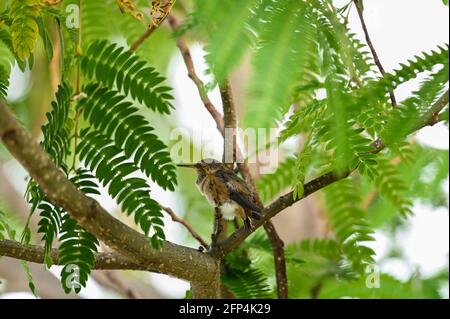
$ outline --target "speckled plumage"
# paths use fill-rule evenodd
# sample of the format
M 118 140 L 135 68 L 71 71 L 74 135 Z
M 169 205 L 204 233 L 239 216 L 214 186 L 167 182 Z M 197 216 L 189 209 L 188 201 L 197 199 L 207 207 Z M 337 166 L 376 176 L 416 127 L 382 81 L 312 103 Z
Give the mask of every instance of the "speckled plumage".
M 251 227 L 251 218 L 259 219 L 259 216 L 262 209 L 255 204 L 254 195 L 245 182 L 232 170 L 222 163 L 214 160 L 206 159 L 196 164 L 190 165 L 178 165 L 184 167 L 191 167 L 196 169 L 198 175 L 196 183 L 199 189 L 212 205 L 220 208 L 225 219 L 233 219 L 236 215 L 244 219 L 246 225 Z

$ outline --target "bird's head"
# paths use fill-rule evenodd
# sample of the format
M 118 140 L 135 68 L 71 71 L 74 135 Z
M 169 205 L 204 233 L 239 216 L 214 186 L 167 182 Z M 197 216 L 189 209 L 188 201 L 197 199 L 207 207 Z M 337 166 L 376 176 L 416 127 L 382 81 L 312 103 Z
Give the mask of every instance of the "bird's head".
M 176 166 L 183 167 L 192 168 L 196 169 L 196 170 L 199 175 L 202 174 L 207 175 L 216 173 L 217 171 L 227 169 L 226 165 L 214 159 L 208 158 L 206 158 L 194 164 L 179 164 Z

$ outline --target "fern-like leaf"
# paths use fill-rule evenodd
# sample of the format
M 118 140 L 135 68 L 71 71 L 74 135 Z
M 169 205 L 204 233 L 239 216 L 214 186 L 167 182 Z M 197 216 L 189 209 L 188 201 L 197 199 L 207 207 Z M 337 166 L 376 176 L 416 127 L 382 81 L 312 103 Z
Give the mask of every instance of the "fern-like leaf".
M 59 256 L 59 262 L 64 265 L 61 271 L 61 282 L 64 290 L 67 294 L 73 290 L 78 293 L 81 289 L 81 287 L 85 287 L 92 267 L 94 266 L 98 243 L 97 239 L 77 224 L 74 220 L 70 218 L 68 214 L 65 214 L 62 220 L 61 235 L 60 239 L 61 243 L 58 250 Z
M 344 179 L 326 188 L 326 197 L 328 209 L 328 215 L 337 241 L 342 244 L 342 249 L 355 270 L 360 273 L 364 271 L 365 265 L 373 262 L 374 251 L 370 248 L 361 243 L 374 240 L 372 236 L 373 232 L 366 218 L 366 212 L 361 209 L 358 205 L 360 199 L 357 192 L 354 187 L 352 179 Z
M 176 183 L 176 177 L 175 166 L 171 163 L 171 159 L 166 146 L 156 135 L 152 133 L 153 129 L 145 119 L 144 117 L 138 114 L 138 109 L 132 106 L 131 102 L 126 101 L 124 96 L 115 91 L 111 91 L 94 84 L 85 87 L 84 92 L 89 96 L 79 102 L 78 107 L 83 110 L 84 117 L 95 129 L 112 137 L 117 147 L 123 150 L 124 154 L 129 158 L 133 158 L 134 162 L 140 169 L 143 172 L 159 185 L 165 189 L 174 190 Z
M 411 97 L 401 102 L 399 106 L 392 112 L 388 118 L 387 123 L 381 134 L 384 144 L 392 148 L 397 148 L 410 133 L 416 129 L 422 124 L 420 121 L 426 114 L 429 108 L 442 92 L 445 88 L 445 84 L 448 83 L 449 77 L 449 73 L 448 63 L 446 63 L 442 69 L 430 76 L 427 80 L 423 82 L 421 86 L 417 91 L 413 92 Z
M 380 173 L 376 179 L 375 184 L 380 191 L 381 195 L 391 201 L 399 210 L 402 215 L 405 216 L 412 214 L 411 208 L 412 204 L 411 199 L 405 198 L 405 194 L 408 188 L 407 186 L 401 178 L 399 173 L 395 166 L 387 160 L 383 159 L 378 162 L 377 169 Z
M 12 40 L 14 50 L 20 60 L 24 61 L 28 59 L 33 52 L 39 33 L 38 25 L 35 18 L 39 16 L 40 14 L 39 0 L 17 0 L 11 1 L 10 14 L 11 12 L 12 22 L 11 26 Z
M 292 184 L 296 166 L 295 167 L 296 160 L 294 157 L 290 157 L 279 163 L 279 164 L 276 170 L 272 173 L 261 176 L 261 177 L 258 181 L 257 187 L 262 200 L 266 202 L 273 198 L 282 191 L 288 187 Z
M 82 140 L 79 146 L 77 152 L 84 163 L 95 175 L 104 187 L 108 186 L 108 192 L 122 206 L 122 210 L 129 215 L 134 215 L 134 220 L 147 235 L 152 228 L 154 232 L 151 241 L 154 247 L 159 247 L 165 238 L 163 228 L 162 214 L 160 205 L 150 197 L 150 188 L 144 179 L 128 176 L 139 169 L 123 155 L 121 149 L 114 145 L 113 141 L 104 135 L 96 131 L 90 131 L 85 130 L 80 133 Z
M 250 99 L 245 119 L 248 126 L 253 127 L 271 127 L 276 119 L 280 119 L 282 114 L 290 107 L 293 80 L 303 69 L 306 63 L 306 54 L 312 46 L 312 28 L 310 22 L 306 17 L 307 5 L 301 1 L 289 0 L 278 6 L 274 5 L 259 38 L 258 49 L 254 61 L 254 65 L 250 87 Z
M 170 101 L 174 98 L 170 95 L 171 88 L 166 86 L 160 85 L 165 79 L 144 61 L 139 59 L 134 53 L 123 48 L 115 44 L 111 44 L 106 41 L 95 41 L 89 47 L 81 63 L 82 68 L 86 75 L 90 78 L 97 81 L 110 89 L 117 88 L 117 90 L 131 96 L 135 100 L 143 104 L 152 110 L 168 114 L 173 107 Z
M 208 53 L 205 58 L 213 70 L 217 82 L 222 83 L 227 77 L 233 68 L 240 60 L 246 50 L 250 45 L 250 33 L 246 26 L 246 23 L 251 15 L 251 11 L 258 1 L 256 0 L 244 0 L 240 1 L 232 1 L 216 2 L 214 10 L 210 5 L 206 4 L 208 8 L 208 12 L 214 11 L 218 12 L 221 16 L 234 17 L 231 19 L 220 19 L 216 31 L 220 29 L 220 33 L 209 29 L 210 39 L 208 44 L 205 48 Z
M 71 90 L 67 83 L 62 83 L 58 88 L 56 95 L 56 101 L 51 102 L 52 110 L 46 114 L 47 120 L 48 122 L 41 127 L 44 137 L 41 145 L 45 151 L 51 155 L 54 161 L 57 166 L 64 166 L 66 157 L 70 154 L 70 142 L 73 123 L 70 112 L 71 98 Z
M 5 97 L 7 94 L 7 92 L 9 84 L 9 73 L 3 65 L 0 65 L 0 97 Z
M 91 270 L 95 262 L 95 256 L 99 243 L 97 239 L 83 228 L 76 223 L 67 213 L 61 211 L 61 222 L 60 231 L 61 235 L 59 239 L 61 243 L 58 250 L 59 258 L 59 262 L 64 265 L 61 271 L 61 281 L 63 289 L 67 293 L 74 291 L 77 293 L 81 290 L 81 287 L 85 287 Z M 101 194 L 98 190 L 98 185 L 93 181 L 94 177 L 86 169 L 78 169 L 70 179 L 73 184 L 81 191 L 86 194 Z
M 245 270 L 240 271 L 235 269 L 228 269 L 225 274 L 222 280 L 226 287 L 227 287 L 235 294 L 237 298 L 248 299 L 260 299 L 269 298 L 271 290 L 264 273 L 256 269 L 250 267 Z

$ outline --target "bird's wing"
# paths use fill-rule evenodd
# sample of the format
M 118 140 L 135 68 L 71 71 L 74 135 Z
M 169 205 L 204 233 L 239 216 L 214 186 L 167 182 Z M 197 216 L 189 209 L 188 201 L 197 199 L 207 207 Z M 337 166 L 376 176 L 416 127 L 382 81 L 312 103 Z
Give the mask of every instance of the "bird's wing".
M 245 209 L 248 210 L 254 211 L 259 213 L 263 210 L 257 206 L 250 200 L 244 195 L 241 193 L 233 189 L 229 188 L 230 198 Z
M 226 181 L 225 184 L 228 190 L 230 198 L 242 207 L 247 210 L 253 211 L 259 213 L 262 211 L 262 208 L 257 206 L 254 202 L 252 198 L 248 197 L 251 192 L 246 184 L 244 180 L 243 180 L 233 172 L 232 171 L 228 172 L 222 172 L 222 179 Z
M 263 210 L 254 204 L 247 198 L 242 194 L 236 191 L 230 190 L 230 198 L 233 200 L 245 209 L 260 213 Z

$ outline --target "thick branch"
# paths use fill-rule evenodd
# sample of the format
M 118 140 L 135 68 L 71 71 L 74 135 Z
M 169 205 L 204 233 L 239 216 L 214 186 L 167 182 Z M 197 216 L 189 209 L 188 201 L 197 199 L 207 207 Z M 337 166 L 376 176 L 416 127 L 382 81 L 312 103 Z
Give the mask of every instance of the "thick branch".
M 115 253 L 110 253 L 102 252 L 96 254 L 94 269 L 113 270 L 143 270 L 155 272 L 159 272 L 159 263 L 149 263 L 144 265 L 135 262 L 131 259 L 122 255 Z M 45 253 L 44 247 L 36 245 L 22 245 L 20 242 L 4 239 L 0 241 L 0 256 L 4 256 L 26 261 L 36 263 L 43 264 Z M 54 265 L 60 265 L 58 254 L 58 249 L 52 248 L 49 255 Z
M 223 257 L 239 245 L 254 231 L 263 224 L 286 208 L 303 199 L 317 191 L 335 182 L 347 177 L 351 172 L 342 175 L 338 175 L 332 172 L 329 172 L 309 182 L 304 185 L 304 192 L 301 198 L 294 199 L 293 192 L 290 192 L 280 197 L 263 210 L 263 216 L 260 221 L 256 222 L 253 230 L 249 231 L 243 228 L 237 230 L 218 247 L 214 250 L 210 252 L 212 256 Z M 442 109 L 449 104 L 449 90 L 447 90 L 430 108 L 428 112 L 421 118 L 417 127 L 410 132 L 410 134 L 426 126 L 434 125 L 439 118 L 439 114 Z M 377 140 L 372 144 L 374 148 L 373 153 L 377 153 L 383 150 L 385 146 L 381 140 Z
M 160 250 L 153 249 L 149 242 L 149 238 L 129 227 L 109 214 L 100 204 L 77 189 L 54 164 L 50 156 L 42 150 L 40 146 L 34 141 L 29 133 L 20 125 L 3 100 L 0 100 L 0 137 L 5 146 L 11 153 L 24 167 L 43 190 L 52 203 L 64 209 L 82 226 L 113 249 L 142 265 L 154 263 L 157 267 L 153 270 L 193 282 L 204 282 L 215 276 L 218 270 L 214 261 L 211 257 L 196 250 L 171 243 L 166 241 Z
M 383 76 L 385 75 L 385 71 L 383 66 L 382 65 L 374 46 L 371 40 L 366 24 L 364 19 L 362 7 L 360 1 L 361 0 L 353 0 L 362 26 L 366 41 L 371 51 L 374 61 L 378 68 L 380 72 Z M 396 107 L 397 105 L 396 99 L 393 91 L 390 91 L 389 93 L 391 101 L 393 107 Z

